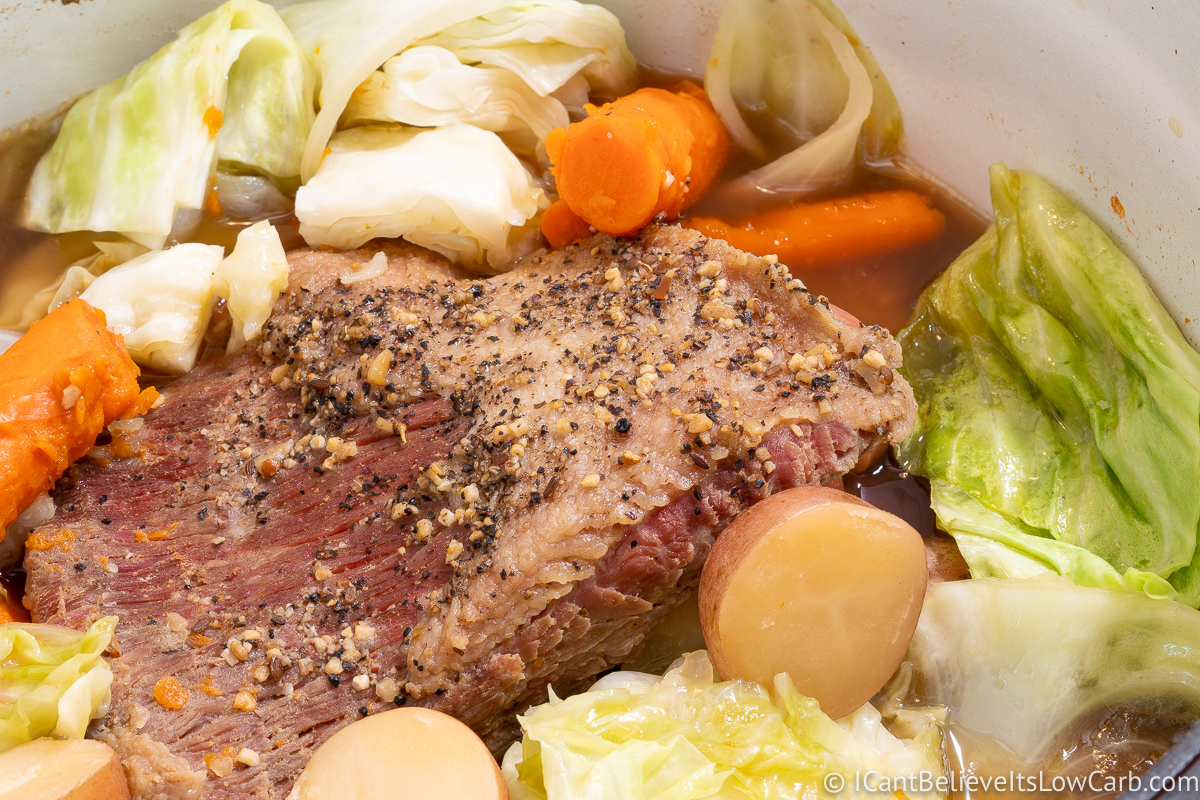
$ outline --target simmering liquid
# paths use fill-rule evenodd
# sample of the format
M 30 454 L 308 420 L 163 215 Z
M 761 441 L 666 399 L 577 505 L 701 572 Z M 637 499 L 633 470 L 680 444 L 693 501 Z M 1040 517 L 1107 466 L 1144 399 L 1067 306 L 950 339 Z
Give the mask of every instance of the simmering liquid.
M 1025 762 L 992 740 L 966 731 L 951 718 L 946 729 L 947 769 L 960 776 L 997 777 L 1023 776 L 1021 791 L 976 788 L 972 791 L 960 790 L 951 793 L 951 800 L 1005 800 L 1016 797 L 1038 800 L 1109 800 L 1121 792 L 1106 790 L 1106 783 L 1129 786 L 1129 777 L 1143 774 L 1187 733 L 1193 721 L 1188 715 L 1147 707 L 1126 704 L 1113 708 L 1105 708 L 1081 715 L 1063 734 L 1042 763 L 1032 764 Z
M 879 324 L 895 334 L 909 322 L 920 294 L 931 281 L 984 232 L 987 223 L 977 212 L 950 192 L 921 177 L 919 169 L 902 165 L 882 171 L 860 169 L 852 184 L 829 193 L 825 197 L 805 198 L 805 202 L 872 191 L 907 189 L 926 196 L 945 217 L 946 223 L 940 235 L 930 241 L 869 256 L 831 261 L 815 265 L 788 264 L 793 275 L 803 281 L 811 293 L 823 295 L 867 324 Z M 793 201 L 764 194 L 760 203 L 748 208 L 741 196 L 734 202 L 717 190 L 688 212 L 697 216 L 713 216 L 726 221 L 741 220 L 751 213 L 788 205 Z M 734 174 L 740 174 L 749 165 L 735 159 Z

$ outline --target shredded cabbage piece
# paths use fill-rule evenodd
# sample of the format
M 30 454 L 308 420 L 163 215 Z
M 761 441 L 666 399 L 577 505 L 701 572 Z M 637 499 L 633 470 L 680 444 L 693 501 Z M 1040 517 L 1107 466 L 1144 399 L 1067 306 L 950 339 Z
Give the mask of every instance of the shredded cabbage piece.
M 454 261 L 481 268 L 509 264 L 527 225 L 547 203 L 542 189 L 496 134 L 464 123 L 433 129 L 406 128 L 398 126 L 363 126 L 338 133 L 330 143 L 330 150 L 317 174 L 296 195 L 296 213 L 302 235 L 310 244 L 352 249 L 375 237 L 401 237 L 440 253 Z
M 85 633 L 55 625 L 24 623 L 0 624 L 0 752 L 43 736 L 82 739 L 89 722 L 106 714 L 113 674 L 101 656 L 111 641 L 118 619 L 111 616 L 96 621 Z
M 226 351 L 232 353 L 241 350 L 247 342 L 259 334 L 277 299 L 287 289 L 289 265 L 277 231 L 268 221 L 262 221 L 239 232 L 233 252 L 219 264 L 213 278 L 213 292 L 218 296 L 225 298 L 233 323 Z
M 948 706 L 956 723 L 1001 744 L 1030 764 L 1038 764 L 1055 749 L 1062 734 L 1071 730 L 1073 722 L 1098 709 L 1150 702 L 1165 711 L 1200 716 L 1200 612 L 1176 602 L 1156 600 L 1137 594 L 1080 587 L 1056 575 L 1027 580 L 981 579 L 941 583 L 931 586 L 906 658 L 915 666 L 923 700 Z
M 539 95 L 516 73 L 501 67 L 465 65 L 450 51 L 440 47 L 418 45 L 390 59 L 364 82 L 354 94 L 343 116 L 343 125 L 355 125 L 376 122 L 393 122 L 420 127 L 438 127 L 461 122 L 499 133 L 510 132 L 518 135 L 505 138 L 520 152 L 533 156 L 551 130 L 569 125 L 569 115 L 563 103 L 553 97 Z
M 600 680 L 592 690 L 560 700 L 556 697 L 519 718 L 524 737 L 504 755 L 503 770 L 512 800 L 698 800 L 702 798 L 778 800 L 827 796 L 826 776 L 836 773 L 846 780 L 842 798 L 877 796 L 856 785 L 855 776 L 873 770 L 880 777 L 915 779 L 924 772 L 934 780 L 942 774 L 941 725 L 943 709 L 929 708 L 909 716 L 914 738 L 901 741 L 886 730 L 879 713 L 868 703 L 840 722 L 822 713 L 816 701 L 799 694 L 785 673 L 776 677 L 773 696 L 763 687 L 743 681 L 717 682 L 705 651 L 692 652 L 662 678 L 636 673 L 614 673 Z M 904 793 L 910 798 L 942 796 L 908 789 Z
M 543 97 L 573 82 L 581 72 L 594 88 L 617 92 L 633 85 L 637 67 L 624 42 L 623 29 L 609 11 L 568 0 L 416 0 L 399 4 L 390 0 L 316 0 L 287 8 L 281 13 L 303 50 L 318 68 L 320 77 L 319 110 L 304 152 L 301 176 L 306 182 L 315 175 L 342 115 L 357 90 L 381 65 L 415 43 L 437 45 L 454 52 L 460 61 L 501 66 L 519 75 Z M 571 85 L 573 98 L 578 94 L 578 84 Z
M 26 226 L 55 233 L 82 230 L 118 232 L 153 249 L 162 246 L 181 211 L 201 209 L 218 161 L 265 174 L 283 182 L 295 183 L 313 115 L 314 74 L 275 10 L 259 0 L 231 0 L 180 31 L 177 39 L 125 76 L 80 99 L 69 111 L 53 146 L 36 167 L 27 192 L 23 221 Z
M 722 12 L 706 72 L 705 88 L 711 102 L 734 140 L 766 164 L 737 181 L 734 190 L 758 189 L 787 194 L 804 194 L 821 190 L 851 178 L 860 151 L 868 162 L 879 162 L 897 153 L 902 145 L 902 122 L 895 98 L 877 63 L 833 4 L 787 0 L 729 0 Z M 770 130 L 772 140 L 765 142 L 750 129 L 752 123 Z

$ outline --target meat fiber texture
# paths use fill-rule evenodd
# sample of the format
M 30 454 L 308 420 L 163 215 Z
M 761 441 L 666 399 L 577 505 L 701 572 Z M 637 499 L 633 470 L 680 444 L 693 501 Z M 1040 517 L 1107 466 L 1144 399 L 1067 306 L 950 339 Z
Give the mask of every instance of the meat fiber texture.
M 651 227 L 632 239 L 595 238 L 486 280 L 461 277 L 428 251 L 400 246 L 358 253 L 292 252 L 290 288 L 277 304 L 257 351 L 204 364 L 164 389 L 165 403 L 138 424 L 125 424 L 58 486 L 58 515 L 30 539 L 27 598 L 35 619 L 81 627 L 105 613 L 119 615 L 112 709 L 94 732 L 117 747 L 136 798 L 283 798 L 315 749 L 334 732 L 362 717 L 402 704 L 435 707 L 466 721 L 497 751 L 515 736 L 514 714 L 556 692 L 573 692 L 635 651 L 649 629 L 694 588 L 713 539 L 740 510 L 777 490 L 834 481 L 882 441 L 899 442 L 910 432 L 915 412 L 911 390 L 898 373 L 901 349 L 885 329 L 864 326 L 810 293 L 781 266 L 678 227 Z M 154 684 L 167 675 L 189 692 L 186 704 L 172 710 L 155 701 Z M 235 760 L 244 747 L 258 754 L 254 767 Z

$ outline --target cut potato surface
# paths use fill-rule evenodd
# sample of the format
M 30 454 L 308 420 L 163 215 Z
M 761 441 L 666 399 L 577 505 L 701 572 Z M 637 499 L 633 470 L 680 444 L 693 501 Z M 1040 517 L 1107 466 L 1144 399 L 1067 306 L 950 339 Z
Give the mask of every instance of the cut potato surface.
M 483 742 L 466 725 L 441 712 L 420 708 L 408 708 L 388 711 L 355 722 L 334 735 L 318 749 L 295 784 L 288 800 L 440 800 L 447 797 L 462 800 L 508 800 L 507 789 L 498 766 Z
M 818 700 L 824 712 L 837 719 L 867 702 L 889 679 L 901 661 L 917 623 L 927 584 L 926 556 L 921 536 L 901 519 L 848 494 L 821 487 L 803 487 L 779 493 L 742 512 L 717 539 L 703 571 L 699 592 L 701 622 L 712 661 L 724 678 L 752 680 L 770 687 L 777 673 L 787 672 L 801 692 Z
M 106 744 L 92 740 L 68 740 L 38 739 L 0 753 L 0 800 L 120 800 L 129 800 L 130 796 L 125 776 L 116 752 Z

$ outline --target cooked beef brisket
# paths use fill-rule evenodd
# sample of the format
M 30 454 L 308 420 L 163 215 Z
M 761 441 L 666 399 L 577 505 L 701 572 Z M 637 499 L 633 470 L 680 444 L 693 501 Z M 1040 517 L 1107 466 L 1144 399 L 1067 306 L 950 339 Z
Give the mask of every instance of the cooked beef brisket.
M 81 627 L 100 614 L 120 615 L 112 709 L 97 732 L 118 747 L 137 798 L 283 798 L 314 748 L 336 730 L 365 714 L 408 703 L 440 708 L 470 723 L 497 749 L 512 738 L 515 712 L 545 698 L 548 685 L 567 693 L 628 656 L 651 626 L 694 586 L 712 540 L 739 510 L 776 490 L 834 480 L 881 440 L 900 441 L 912 428 L 912 392 L 897 373 L 900 348 L 884 330 L 859 326 L 809 293 L 781 267 L 677 227 L 651 227 L 634 239 L 597 238 L 488 280 L 457 278 L 440 259 L 416 248 L 390 248 L 380 254 L 293 252 L 290 290 L 278 304 L 257 351 L 206 364 L 167 388 L 163 406 L 123 430 L 59 484 L 57 517 L 35 532 L 27 557 L 27 601 L 36 619 Z M 155 702 L 155 683 L 166 676 L 186 687 L 190 699 L 176 711 Z M 243 747 L 261 756 L 257 767 L 235 762 Z

